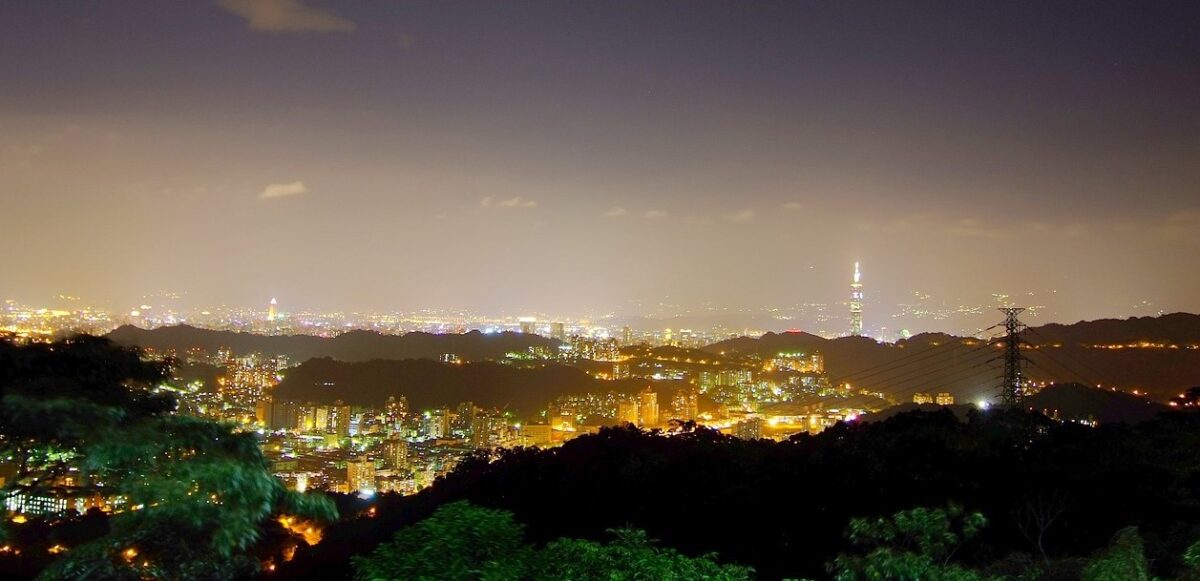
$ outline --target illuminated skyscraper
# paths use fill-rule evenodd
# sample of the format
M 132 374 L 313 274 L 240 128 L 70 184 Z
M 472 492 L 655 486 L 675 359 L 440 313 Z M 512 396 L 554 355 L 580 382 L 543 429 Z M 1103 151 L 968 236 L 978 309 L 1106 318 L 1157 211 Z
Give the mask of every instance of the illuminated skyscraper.
M 627 423 L 637 425 L 639 421 L 639 403 L 637 398 L 630 398 L 618 402 L 617 421 L 622 424 Z
M 347 461 L 347 492 L 351 493 L 360 492 L 374 492 L 375 488 L 376 468 L 374 462 L 367 457 L 363 456 Z
M 408 468 L 408 442 L 396 435 L 392 435 L 386 440 L 385 445 L 386 460 L 390 468 L 397 470 L 403 470 Z
M 333 417 L 332 423 L 334 428 L 334 433 L 341 438 L 346 438 L 350 437 L 351 414 L 351 406 L 343 404 L 342 400 L 337 400 L 331 410 Z
M 657 425 L 659 421 L 659 412 L 657 398 L 657 394 L 650 386 L 644 391 L 639 394 L 640 401 L 639 404 L 639 419 L 642 426 L 647 427 L 652 427 Z
M 533 334 L 536 330 L 536 318 L 532 317 L 522 317 L 518 319 L 520 328 L 520 332 L 524 334 Z
M 698 389 L 692 386 L 687 386 L 677 390 L 672 400 L 672 405 L 675 419 L 686 421 L 696 419 L 698 415 Z
M 269 303 L 267 314 L 267 320 L 270 322 L 274 322 L 277 317 L 277 306 L 278 304 L 276 299 L 272 298 Z
M 851 287 L 850 316 L 850 336 L 861 336 L 863 332 L 863 320 L 862 316 L 863 306 L 863 293 L 861 279 L 861 275 L 858 262 L 855 262 L 853 281 Z

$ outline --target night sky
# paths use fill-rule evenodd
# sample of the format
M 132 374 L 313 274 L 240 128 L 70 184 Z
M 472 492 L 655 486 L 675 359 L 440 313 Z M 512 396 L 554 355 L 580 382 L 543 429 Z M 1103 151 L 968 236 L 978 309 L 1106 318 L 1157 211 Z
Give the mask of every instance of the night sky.
M 260 305 L 274 295 L 291 308 L 366 309 L 469 308 L 493 313 L 632 314 L 663 302 L 689 309 L 845 302 L 853 261 L 862 261 L 871 315 L 877 318 L 918 291 L 949 303 L 985 304 L 995 292 L 1051 307 L 1052 318 L 1063 321 L 1200 308 L 1200 2 L 524 2 L 248 0 L 189 2 L 10 0 L 0 3 L 0 219 L 5 245 L 0 264 L 0 297 L 38 303 L 63 293 L 122 309 L 157 291 L 185 292 L 189 304 Z

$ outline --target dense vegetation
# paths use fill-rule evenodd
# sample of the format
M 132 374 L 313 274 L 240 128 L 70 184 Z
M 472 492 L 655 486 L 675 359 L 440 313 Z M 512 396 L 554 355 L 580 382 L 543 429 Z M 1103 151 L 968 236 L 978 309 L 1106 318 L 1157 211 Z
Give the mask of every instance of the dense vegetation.
M 949 410 L 907 413 L 780 442 L 739 440 L 702 428 L 666 436 L 613 427 L 550 450 L 518 449 L 474 456 L 430 489 L 411 497 L 383 496 L 370 511 L 348 497 L 340 502 L 359 516 L 328 527 L 320 544 L 301 548 L 276 572 L 282 578 L 638 578 L 957 579 L 1200 579 L 1200 413 L 1170 413 L 1136 425 L 1059 423 L 1026 411 L 996 409 L 957 417 Z M 125 511 L 110 517 L 94 511 L 69 518 L 3 524 L 4 543 L 28 549 L 0 554 L 0 572 L 10 577 L 42 573 L 46 578 L 221 578 L 257 574 L 265 561 L 278 557 L 283 530 L 271 518 L 284 513 L 325 520 L 335 516 L 329 501 L 287 493 L 268 472 L 253 436 L 211 422 L 175 415 L 173 398 L 159 387 L 167 370 L 102 339 L 80 337 L 50 345 L 0 345 L 0 456 L 16 465 L 3 494 L 52 489 L 69 478 L 77 484 L 99 483 L 126 498 Z
M 511 450 L 494 459 L 475 457 L 434 487 L 414 497 L 380 499 L 375 515 L 330 527 L 321 545 L 301 550 L 285 572 L 297 576 L 340 578 L 352 574 L 350 556 L 364 553 L 445 504 L 462 500 L 512 513 L 535 546 L 565 538 L 605 541 L 611 529 L 635 528 L 688 556 L 718 553 L 721 562 L 753 567 L 760 578 L 828 578 L 832 573 L 862 571 L 873 552 L 882 547 L 900 556 L 923 554 L 887 545 L 900 533 L 870 534 L 852 522 L 879 522 L 919 507 L 934 507 L 960 541 L 953 550 L 953 564 L 971 575 L 1023 575 L 1028 579 L 1078 578 L 1095 558 L 1144 541 L 1146 574 L 1181 576 L 1192 571 L 1184 556 L 1200 534 L 1200 415 L 1174 414 L 1134 426 L 1061 424 L 1021 411 L 994 410 L 961 420 L 948 411 L 906 413 L 879 423 L 837 426 L 815 437 L 804 436 L 782 443 L 737 440 L 704 429 L 667 438 L 630 429 L 607 429 L 552 450 Z
M 6 577 L 32 574 L 49 565 L 41 574 L 48 578 L 95 579 L 221 579 L 257 573 L 263 562 L 252 552 L 264 538 L 264 525 L 273 514 L 285 513 L 313 519 L 334 519 L 334 505 L 324 497 L 289 492 L 270 474 L 253 434 L 234 432 L 229 426 L 173 413 L 175 398 L 158 387 L 167 375 L 165 366 L 144 362 L 136 350 L 117 347 L 102 338 L 79 337 L 48 345 L 17 346 L 0 341 L 0 456 L 16 466 L 0 495 L 5 500 L 16 494 L 43 496 L 71 492 L 122 500 L 111 518 L 94 509 L 80 516 L 7 520 L 0 533 L 6 549 L 0 556 L 0 572 Z
M 599 380 L 576 368 L 558 365 L 525 369 L 493 362 L 483 362 L 452 365 L 430 360 L 378 360 L 352 363 L 326 358 L 309 360 L 287 372 L 285 378 L 273 393 L 278 400 L 309 401 L 328 403 L 340 399 L 353 405 L 383 406 L 389 396 L 405 395 L 412 410 L 446 406 L 451 407 L 463 401 L 471 401 L 478 405 L 518 410 L 532 416 L 534 412 L 561 395 L 608 391 L 636 391 L 644 382 Z
M 671 549 L 656 547 L 643 530 L 613 529 L 614 542 L 602 543 L 576 539 L 558 539 L 541 547 L 532 546 L 524 541 L 523 528 L 509 512 L 477 507 L 465 502 L 455 502 L 441 507 L 430 517 L 398 531 L 392 540 L 378 545 L 369 555 L 354 557 L 355 577 L 363 581 L 379 579 L 489 579 L 493 580 L 628 579 L 707 579 L 731 581 L 749 579 L 753 571 L 747 568 L 716 563 L 714 556 L 686 557 Z

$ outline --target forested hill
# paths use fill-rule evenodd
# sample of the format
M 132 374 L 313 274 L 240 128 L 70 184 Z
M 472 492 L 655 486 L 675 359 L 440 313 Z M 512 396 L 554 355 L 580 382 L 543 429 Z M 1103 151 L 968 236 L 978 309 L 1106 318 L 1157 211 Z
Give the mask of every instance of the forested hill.
M 643 386 L 644 382 L 603 382 L 576 368 L 564 366 L 553 366 L 525 369 L 489 362 L 468 363 L 463 365 L 451 365 L 429 360 L 379 360 L 364 362 L 346 362 L 325 358 L 309 360 L 288 372 L 273 394 L 277 401 L 289 401 L 330 403 L 338 398 L 350 404 L 381 406 L 391 395 L 407 397 L 410 407 L 416 409 L 453 405 L 463 401 L 472 401 L 478 405 L 513 409 L 529 413 L 561 395 L 584 393 L 589 391 L 630 390 Z
M 198 348 L 213 352 L 222 347 L 231 348 L 235 354 L 257 352 L 272 355 L 284 355 L 298 361 L 319 357 L 329 357 L 344 361 L 365 361 L 373 359 L 436 359 L 444 354 L 452 353 L 469 362 L 502 358 L 509 351 L 525 351 L 531 346 L 556 347 L 557 341 L 536 335 L 513 333 L 486 334 L 476 331 L 460 334 L 434 334 L 415 332 L 402 335 L 390 335 L 361 330 L 351 331 L 332 338 L 303 335 L 272 336 L 247 333 L 202 329 L 186 325 L 171 326 L 148 330 L 126 325 L 112 331 L 106 336 L 120 345 L 151 348 L 157 351 L 181 351 Z
M 1106 424 L 1091 428 L 1012 410 L 975 411 L 962 418 L 945 409 L 902 414 L 877 423 L 841 424 L 814 437 L 798 436 L 786 442 L 740 440 L 705 430 L 666 438 L 623 428 L 577 438 L 551 451 L 518 450 L 466 462 L 445 480 L 413 497 L 385 496 L 370 515 L 346 521 L 326 530 L 321 544 L 301 548 L 279 574 L 304 579 L 346 578 L 351 555 L 365 553 L 403 526 L 424 517 L 439 505 L 459 500 L 512 511 L 536 542 L 562 537 L 604 539 L 608 529 L 631 526 L 643 529 L 660 542 L 692 556 L 716 551 L 724 561 L 753 566 L 760 579 L 828 578 L 827 562 L 857 549 L 843 536 L 852 517 L 879 517 L 915 507 L 939 507 L 951 502 L 987 517 L 982 537 L 955 550 L 953 558 L 988 573 L 954 578 L 1079 579 L 1084 560 L 1109 544 L 1118 530 L 1135 524 L 1146 540 L 1145 550 L 1156 576 L 1177 575 L 1188 568 L 1181 558 L 1188 546 L 1200 538 L 1200 521 L 1194 504 L 1200 489 L 1195 467 L 1200 461 L 1200 415 L 1174 413 L 1140 425 Z M 1042 562 L 1058 575 L 1021 575 Z M 1040 546 L 1034 523 L 1048 520 Z M 1082 577 L 1143 580 L 1149 576 Z
M 1144 392 L 1157 401 L 1165 401 L 1189 387 L 1200 385 L 1200 315 L 1178 313 L 1155 317 L 1099 320 L 1068 325 L 1052 324 L 1030 328 L 1022 335 L 1028 346 L 1023 350 L 1030 363 L 1027 376 L 1036 381 L 1063 383 L 1074 382 Z M 921 334 L 889 345 L 858 336 L 829 339 L 802 333 L 768 333 L 758 338 L 735 338 L 704 347 L 704 351 L 732 356 L 772 356 L 781 352 L 821 352 L 832 380 L 882 392 L 899 401 L 911 400 L 913 393 L 947 391 L 961 399 L 972 400 L 994 397 L 997 369 L 988 363 L 999 355 L 983 341 L 937 333 Z

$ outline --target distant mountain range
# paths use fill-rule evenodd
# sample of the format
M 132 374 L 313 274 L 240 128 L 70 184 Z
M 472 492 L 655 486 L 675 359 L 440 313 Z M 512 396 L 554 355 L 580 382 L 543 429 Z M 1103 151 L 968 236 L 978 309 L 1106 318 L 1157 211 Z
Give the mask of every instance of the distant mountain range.
M 177 326 L 147 330 L 124 326 L 107 335 L 119 344 L 169 350 L 230 348 L 236 353 L 257 352 L 286 355 L 297 361 L 319 358 L 330 358 L 292 371 L 281 390 L 298 398 L 329 394 L 314 387 L 330 381 L 355 388 L 337 396 L 351 402 L 374 402 L 388 395 L 386 385 L 399 385 L 415 406 L 429 393 L 431 405 L 441 405 L 460 396 L 489 405 L 544 405 L 549 397 L 594 386 L 588 374 L 564 367 L 548 371 L 507 369 L 496 366 L 468 366 L 464 369 L 408 362 L 371 370 L 338 364 L 375 360 L 435 359 L 450 352 L 470 363 L 502 358 L 508 352 L 556 346 L 558 341 L 534 335 L 511 333 L 425 334 L 388 335 L 367 331 L 352 331 L 331 339 L 308 336 L 269 336 Z M 1025 332 L 1028 377 L 1038 382 L 1097 384 L 1146 393 L 1151 399 L 1164 402 L 1188 387 L 1200 384 L 1200 315 L 1178 313 L 1163 316 L 1036 326 Z M 1000 350 L 981 340 L 928 332 L 890 345 L 862 337 L 827 339 L 800 331 L 730 339 L 703 348 L 704 352 L 734 359 L 750 356 L 769 357 L 785 352 L 822 353 L 831 380 L 881 394 L 897 403 L 911 402 L 915 393 L 952 393 L 960 403 L 995 398 L 998 384 Z M 675 352 L 658 350 L 658 356 Z
M 1023 351 L 1028 359 L 1027 377 L 1040 382 L 1097 384 L 1145 393 L 1155 400 L 1165 401 L 1188 387 L 1200 384 L 1200 315 L 1177 313 L 1154 317 L 1099 320 L 1068 325 L 1052 324 L 1027 329 L 1021 337 L 1029 344 Z M 766 358 L 782 352 L 822 352 L 832 381 L 880 392 L 898 402 L 910 401 L 915 393 L 951 392 L 959 400 L 975 401 L 995 397 L 1000 375 L 999 350 L 978 339 L 929 332 L 888 345 L 863 337 L 828 339 L 802 332 L 768 333 L 758 338 L 739 337 L 704 347 L 707 352 L 737 356 L 754 355 Z
M 214 354 L 219 348 L 230 348 L 236 355 L 256 352 L 271 355 L 284 355 L 296 361 L 320 357 L 328 357 L 344 361 L 365 361 L 375 359 L 437 359 L 444 354 L 453 354 L 466 361 L 479 361 L 502 358 L 510 351 L 524 352 L 530 347 L 557 347 L 558 341 L 531 334 L 510 333 L 485 334 L 477 331 L 460 334 L 434 334 L 415 332 L 402 335 L 391 335 L 362 330 L 349 331 L 331 339 L 306 335 L 269 335 L 203 329 L 185 325 L 162 327 L 151 330 L 125 325 L 110 332 L 107 337 L 119 344 L 153 349 L 160 352 L 173 350 L 179 352 L 198 347 Z

